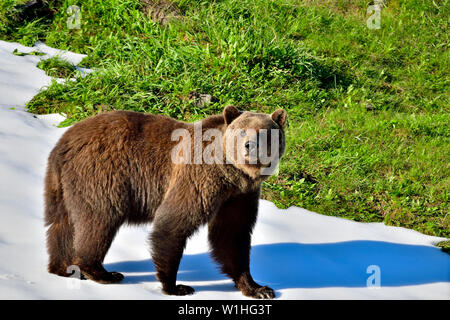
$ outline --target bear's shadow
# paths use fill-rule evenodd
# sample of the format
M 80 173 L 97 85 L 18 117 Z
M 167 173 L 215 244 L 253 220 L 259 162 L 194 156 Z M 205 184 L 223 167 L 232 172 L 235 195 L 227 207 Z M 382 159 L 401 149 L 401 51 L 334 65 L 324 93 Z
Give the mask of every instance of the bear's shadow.
M 450 281 L 450 255 L 443 252 L 438 248 L 429 246 L 400 244 L 378 241 L 348 241 L 348 242 L 314 244 L 290 243 L 279 243 L 258 245 L 252 246 L 251 257 L 251 271 L 255 280 L 261 284 L 270 286 L 274 289 L 299 288 L 347 287 L 367 287 L 368 279 L 378 273 L 381 286 L 403 286 Z M 209 252 L 200 254 L 184 255 L 180 264 L 177 281 L 212 281 L 227 280 L 210 257 Z M 105 269 L 113 271 L 126 272 L 125 284 L 157 281 L 154 275 L 154 267 L 151 259 L 136 261 L 125 261 L 106 264 Z M 197 291 L 208 290 L 229 291 L 236 290 L 231 281 L 219 284 L 206 284 L 202 286 L 194 286 Z M 375 266 L 376 272 L 371 266 Z

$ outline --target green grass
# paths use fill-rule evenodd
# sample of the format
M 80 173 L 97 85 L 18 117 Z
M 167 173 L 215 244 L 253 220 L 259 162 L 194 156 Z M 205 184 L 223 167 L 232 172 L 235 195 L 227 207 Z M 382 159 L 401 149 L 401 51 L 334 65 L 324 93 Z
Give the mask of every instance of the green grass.
M 71 77 L 75 76 L 76 70 L 75 66 L 68 62 L 57 57 L 53 57 L 45 60 L 41 60 L 38 64 L 37 67 L 45 71 L 48 76 L 59 78 L 64 78 Z
M 11 11 L 13 0 L 0 4 L 0 38 L 30 45 L 38 39 L 51 46 L 87 54 L 82 66 L 95 67 L 97 71 L 74 82 L 54 83 L 35 97 L 28 105 L 29 111 L 37 113 L 63 112 L 68 116 L 67 125 L 104 110 L 123 109 L 165 114 L 182 120 L 193 121 L 221 111 L 225 105 L 233 103 L 246 110 L 269 112 L 280 107 L 288 110 L 287 151 L 278 174 L 263 184 L 263 197 L 282 207 L 297 205 L 321 213 L 362 221 L 383 221 L 387 224 L 411 228 L 432 235 L 450 237 L 449 195 L 450 123 L 448 18 L 450 9 L 449 1 L 408 0 L 391 0 L 381 14 L 381 30 L 371 30 L 366 27 L 368 1 L 348 1 L 240 0 L 206 1 L 176 0 L 183 17 L 164 26 L 153 22 L 143 14 L 138 0 L 82 1 L 81 30 L 67 28 L 67 7 L 78 1 L 52 1 L 54 15 L 27 21 L 5 17 L 2 13 Z M 206 106 L 201 106 L 189 97 L 192 92 L 210 94 L 218 99 Z
M 27 53 L 21 52 L 16 49 L 12 52 L 12 53 L 17 56 L 25 56 L 29 55 L 42 56 L 46 54 L 38 51 L 34 51 Z
M 441 250 L 445 252 L 450 254 L 450 241 L 443 241 L 437 244 L 437 246 L 441 248 Z

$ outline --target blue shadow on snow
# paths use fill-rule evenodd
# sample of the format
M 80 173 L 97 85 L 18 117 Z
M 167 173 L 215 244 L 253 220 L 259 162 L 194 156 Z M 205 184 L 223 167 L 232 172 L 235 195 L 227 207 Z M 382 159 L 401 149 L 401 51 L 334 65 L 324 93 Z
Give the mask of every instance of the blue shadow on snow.
M 253 246 L 251 254 L 251 271 L 255 280 L 263 285 L 268 285 L 275 289 L 298 288 L 353 287 L 365 287 L 368 277 L 367 268 L 372 265 L 376 265 L 380 268 L 381 286 L 402 286 L 441 282 L 450 282 L 450 256 L 435 247 L 419 245 L 409 245 L 378 241 L 348 241 L 348 242 L 313 244 L 291 243 L 278 243 Z M 207 281 L 224 280 L 228 278 L 219 272 L 217 265 L 213 262 L 208 253 L 184 255 L 181 262 L 177 278 L 178 281 Z M 137 261 L 126 261 L 106 264 L 105 269 L 127 273 L 123 283 L 135 283 L 155 281 L 153 264 L 151 259 Z M 204 286 L 208 290 L 234 290 L 232 284 Z M 142 275 L 133 275 L 133 273 L 149 273 Z

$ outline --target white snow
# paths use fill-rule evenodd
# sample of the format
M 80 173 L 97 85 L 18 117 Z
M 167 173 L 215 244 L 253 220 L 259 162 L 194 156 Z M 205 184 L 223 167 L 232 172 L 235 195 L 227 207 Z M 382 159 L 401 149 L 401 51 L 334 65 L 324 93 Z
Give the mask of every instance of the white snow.
M 149 257 L 147 238 L 151 227 L 122 228 L 105 260 L 106 269 L 123 272 L 126 277 L 122 284 L 102 285 L 92 282 L 54 276 L 46 272 L 47 257 L 45 245 L 45 229 L 43 225 L 43 181 L 47 155 L 65 130 L 55 127 L 64 117 L 59 115 L 35 116 L 26 112 L 24 105 L 43 87 L 52 82 L 36 65 L 39 60 L 58 55 L 77 65 L 84 56 L 50 48 L 41 43 L 30 49 L 19 44 L 0 41 L 0 299 L 176 299 L 160 293 L 160 285 L 154 277 L 154 268 Z M 443 240 L 403 228 L 386 226 L 380 223 L 359 223 L 340 218 L 321 215 L 296 207 L 281 211 L 268 201 L 261 201 L 259 219 L 254 231 L 251 264 L 253 276 L 260 283 L 275 288 L 278 299 L 450 299 L 450 256 L 432 245 Z M 217 266 L 209 259 L 206 230 L 202 228 L 189 242 L 180 266 L 178 280 L 195 288 L 195 295 L 177 299 L 246 299 L 233 286 L 232 282 L 217 271 Z M 17 48 L 21 52 L 40 51 L 48 54 L 44 56 L 16 56 L 11 53 Z M 380 287 L 367 287 L 367 282 L 374 283 L 370 265 L 379 271 Z

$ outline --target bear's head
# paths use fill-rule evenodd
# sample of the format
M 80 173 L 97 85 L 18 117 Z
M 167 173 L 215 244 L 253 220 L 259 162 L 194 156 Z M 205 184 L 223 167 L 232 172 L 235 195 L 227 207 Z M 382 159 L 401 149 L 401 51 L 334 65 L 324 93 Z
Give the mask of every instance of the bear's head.
M 242 112 L 233 106 L 227 106 L 224 110 L 223 114 L 226 127 L 224 134 L 223 145 L 227 162 L 232 164 L 243 171 L 252 178 L 256 179 L 268 177 L 274 173 L 285 150 L 285 138 L 284 129 L 286 122 L 287 114 L 285 110 L 279 109 L 270 114 L 247 112 L 249 111 Z

